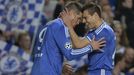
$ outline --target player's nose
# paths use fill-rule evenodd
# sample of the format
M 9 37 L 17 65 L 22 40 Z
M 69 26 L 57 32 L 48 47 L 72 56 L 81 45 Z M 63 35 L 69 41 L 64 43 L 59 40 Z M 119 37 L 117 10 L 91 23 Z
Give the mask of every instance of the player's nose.
M 84 19 L 82 19 L 82 22 L 85 23 L 87 21 Z

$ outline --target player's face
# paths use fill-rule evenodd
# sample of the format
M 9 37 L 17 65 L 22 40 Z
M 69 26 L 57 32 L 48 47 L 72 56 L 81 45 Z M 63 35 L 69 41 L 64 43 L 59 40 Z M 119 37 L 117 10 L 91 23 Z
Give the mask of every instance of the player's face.
M 76 21 L 74 25 L 76 25 L 72 27 L 74 27 L 80 23 L 81 21 L 82 13 L 80 13 L 82 12 L 78 13 L 74 11 L 72 16 L 76 18 L 75 19 Z
M 80 23 L 82 19 L 81 20 L 82 16 L 82 13 L 80 13 L 75 16 L 77 16 L 77 20 L 76 24 L 79 24 Z
M 92 29 L 95 28 L 94 23 L 93 25 L 94 21 L 93 16 L 92 17 L 86 9 L 83 13 L 83 23 L 85 23 L 88 27 Z

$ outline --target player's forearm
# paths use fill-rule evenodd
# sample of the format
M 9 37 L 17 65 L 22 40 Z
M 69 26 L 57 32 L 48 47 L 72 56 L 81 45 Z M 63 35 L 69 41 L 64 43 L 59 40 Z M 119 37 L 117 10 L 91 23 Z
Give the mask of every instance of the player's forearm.
M 83 44 L 82 39 L 81 40 L 75 32 L 73 28 L 69 27 L 68 27 L 70 35 L 72 42 L 74 48 L 81 48 L 86 46 L 87 45 Z

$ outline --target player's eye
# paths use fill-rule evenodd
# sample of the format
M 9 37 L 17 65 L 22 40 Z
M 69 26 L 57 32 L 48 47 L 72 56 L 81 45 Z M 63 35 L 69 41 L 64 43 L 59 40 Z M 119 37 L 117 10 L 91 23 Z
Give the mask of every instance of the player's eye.
M 86 17 L 81 17 L 84 19 L 86 19 Z
M 79 17 L 78 20 L 82 21 L 82 17 Z

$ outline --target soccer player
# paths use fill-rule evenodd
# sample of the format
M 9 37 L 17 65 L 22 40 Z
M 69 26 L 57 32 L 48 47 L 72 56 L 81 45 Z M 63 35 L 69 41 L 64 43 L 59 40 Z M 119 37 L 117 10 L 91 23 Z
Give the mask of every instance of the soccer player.
M 76 48 L 81 48 L 89 45 L 89 43 L 93 37 L 94 35 L 96 38 L 96 40 L 101 39 L 99 38 L 104 37 L 106 41 L 106 46 L 101 48 L 101 50 L 99 51 L 94 51 L 90 53 L 89 52 L 88 59 L 88 67 L 89 67 L 88 71 L 88 75 L 112 75 L 112 72 L 114 64 L 113 62 L 114 60 L 116 41 L 115 35 L 112 28 L 102 19 L 101 14 L 101 9 L 99 5 L 98 7 L 98 5 L 94 3 L 89 3 L 91 4 L 87 4 L 82 8 L 83 16 L 83 21 L 90 29 L 91 27 L 91 29 L 85 37 L 84 39 L 79 39 L 79 38 L 74 31 L 73 27 L 71 26 L 77 21 L 75 17 L 70 16 L 68 16 L 72 14 L 70 13 L 69 13 L 67 9 L 61 13 L 61 16 L 65 24 L 65 26 L 66 24 L 70 33 L 71 38 L 73 46 Z
M 73 60 L 71 59 L 77 58 L 93 51 L 100 48 L 104 42 L 103 39 L 99 39 L 98 41 L 95 41 L 93 38 L 90 44 L 80 49 L 73 50 L 70 40 L 70 36 L 68 32 L 68 29 L 64 24 L 61 18 L 58 18 L 46 24 L 42 29 L 39 34 L 39 40 L 37 48 L 35 52 L 34 64 L 32 70 L 31 75 L 61 75 L 63 60 L 64 62 L 63 56 L 64 56 L 69 60 Z M 69 16 L 77 16 L 77 21 L 81 16 L 81 7 L 79 3 L 75 2 L 71 2 L 66 5 L 66 6 L 71 14 L 72 13 L 73 14 Z

